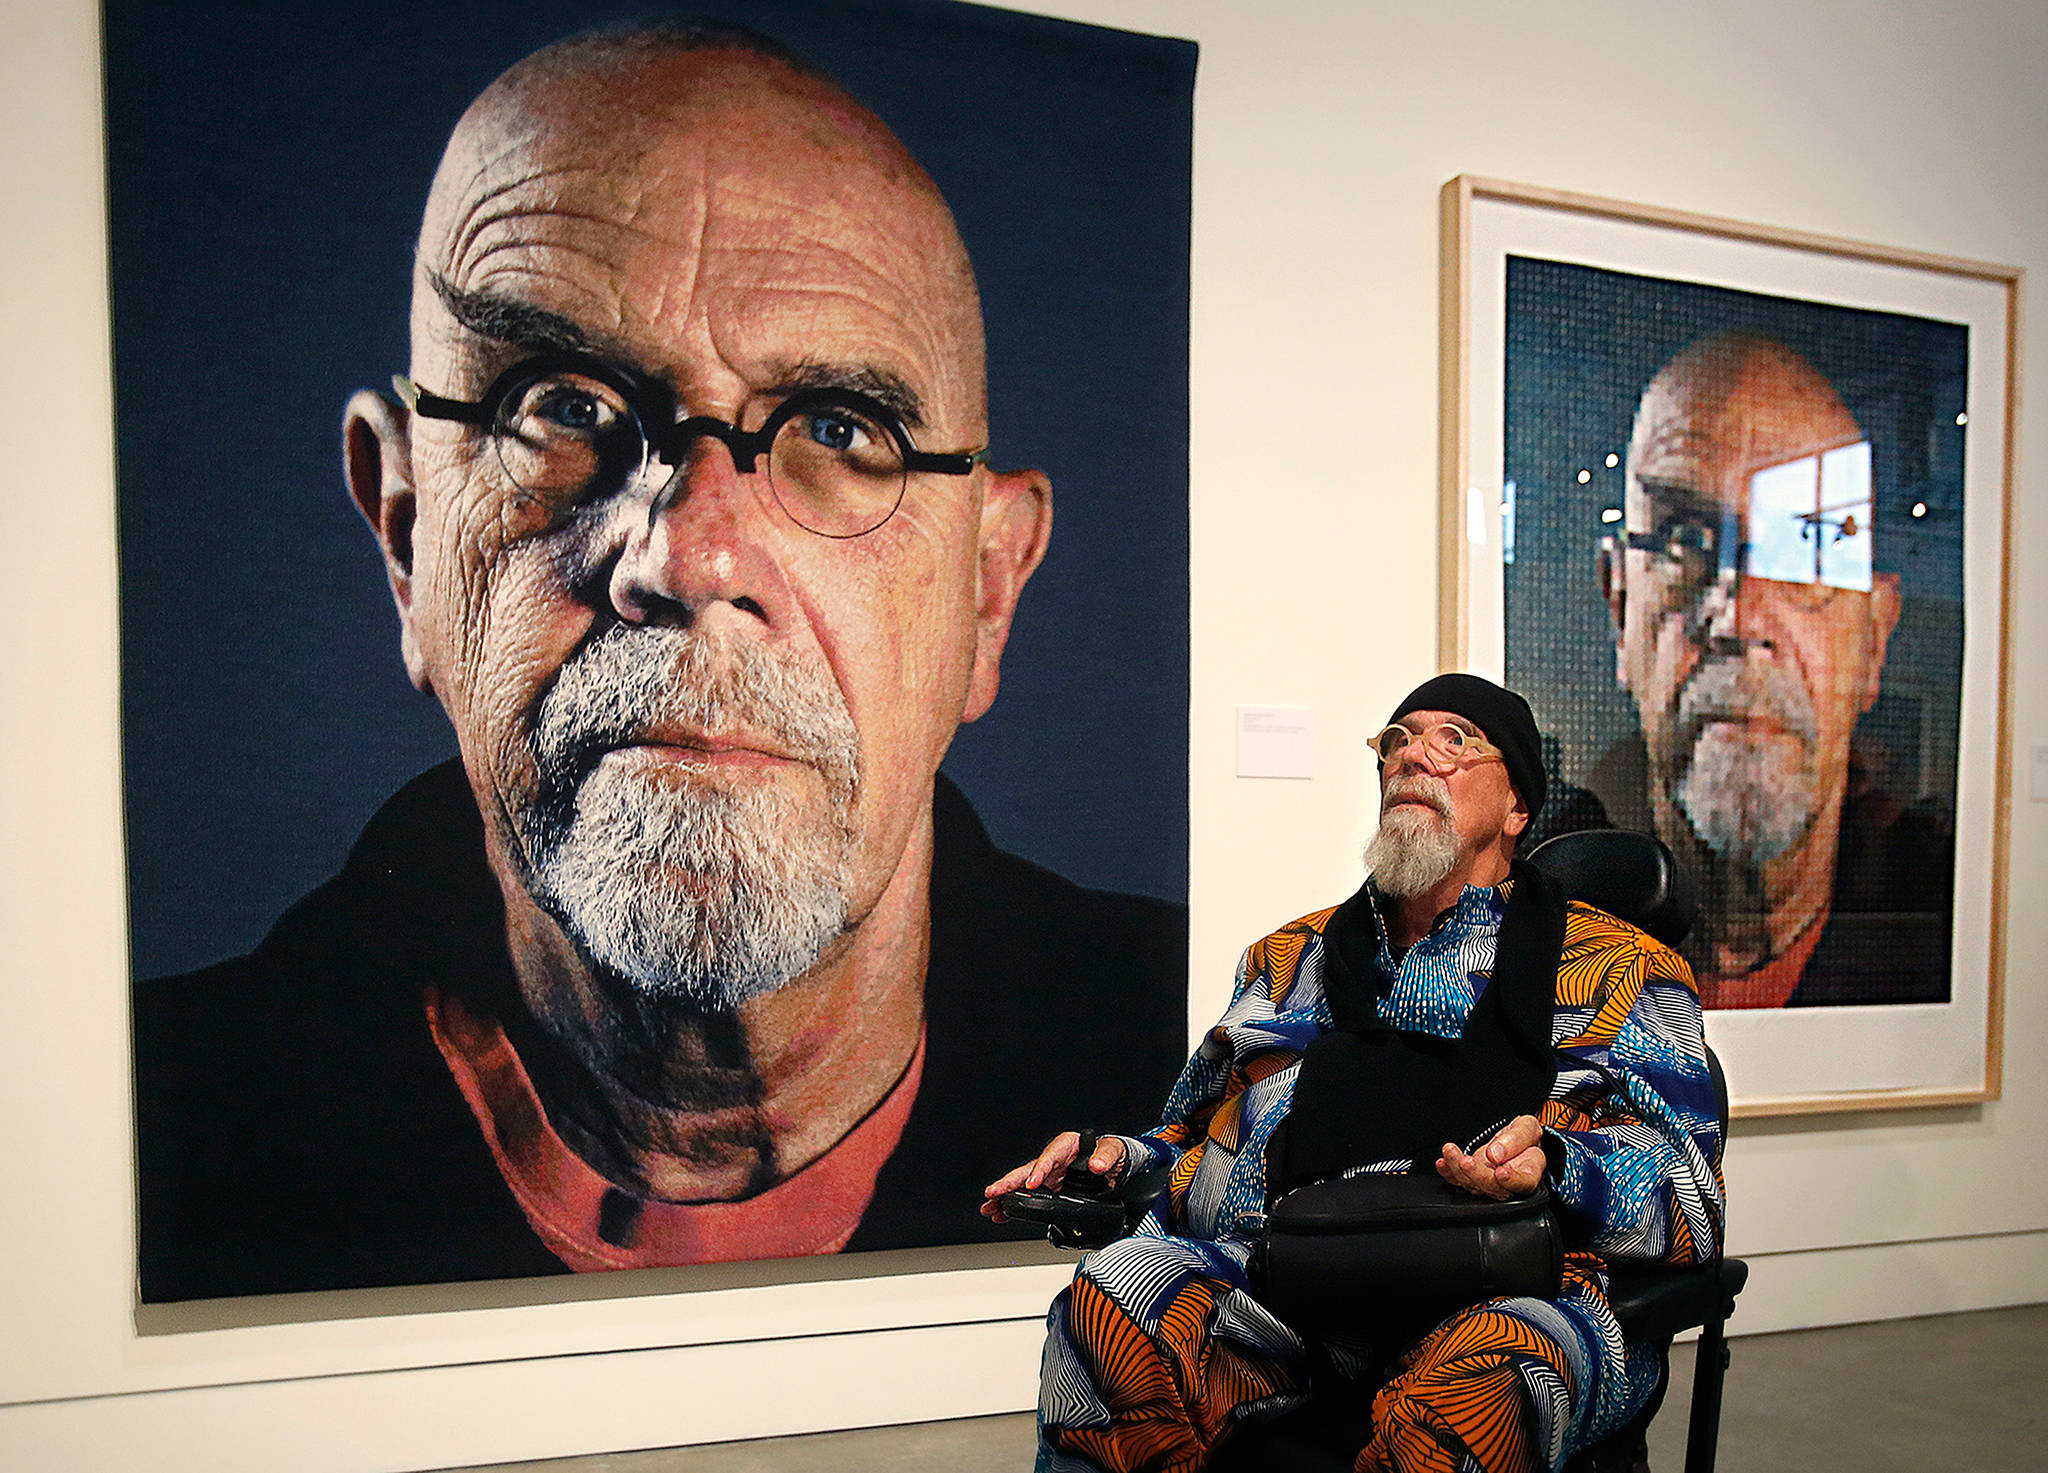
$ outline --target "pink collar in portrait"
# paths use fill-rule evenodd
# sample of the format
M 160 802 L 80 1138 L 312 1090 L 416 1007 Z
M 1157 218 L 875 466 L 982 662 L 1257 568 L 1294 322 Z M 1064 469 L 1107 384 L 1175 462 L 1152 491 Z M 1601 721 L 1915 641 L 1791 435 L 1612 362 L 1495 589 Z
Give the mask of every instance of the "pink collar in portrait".
M 427 1021 L 440 1052 L 475 1117 L 503 1176 L 536 1234 L 556 1256 L 577 1272 L 834 1253 L 845 1247 L 872 1199 L 878 1173 L 899 1142 L 921 1081 L 926 1044 L 922 1036 L 905 1072 L 878 1105 L 844 1138 L 792 1177 L 753 1197 L 737 1201 L 679 1204 L 633 1197 L 617 1188 L 572 1152 L 550 1125 L 526 1070 L 499 1023 L 471 1012 L 454 996 L 430 988 L 426 998 Z
M 1733 978 L 1708 977 L 1701 980 L 1701 1006 L 1713 1009 L 1781 1008 L 1796 989 L 1832 911 L 1825 906 L 1789 948 L 1756 970 Z

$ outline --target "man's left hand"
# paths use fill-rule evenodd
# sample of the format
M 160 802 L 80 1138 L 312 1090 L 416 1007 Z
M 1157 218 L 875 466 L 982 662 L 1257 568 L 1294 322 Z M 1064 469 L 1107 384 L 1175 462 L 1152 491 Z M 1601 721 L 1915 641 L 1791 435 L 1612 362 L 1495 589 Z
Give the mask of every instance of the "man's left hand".
M 1541 1145 L 1542 1127 L 1534 1115 L 1522 1115 L 1509 1122 L 1479 1151 L 1469 1155 L 1454 1143 L 1446 1143 L 1435 1166 L 1442 1178 L 1475 1194 L 1498 1200 L 1532 1193 L 1541 1182 L 1548 1161 Z

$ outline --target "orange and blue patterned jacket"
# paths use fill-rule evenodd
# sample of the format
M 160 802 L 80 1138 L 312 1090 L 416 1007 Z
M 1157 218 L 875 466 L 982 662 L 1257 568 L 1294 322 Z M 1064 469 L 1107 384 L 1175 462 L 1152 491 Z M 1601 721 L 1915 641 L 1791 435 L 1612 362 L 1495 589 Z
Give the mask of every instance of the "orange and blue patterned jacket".
M 1716 1251 L 1722 1218 L 1721 1142 L 1695 984 L 1685 961 L 1646 933 L 1587 905 L 1570 903 L 1558 976 L 1552 1040 L 1561 1053 L 1559 1072 L 1542 1116 L 1551 1188 L 1591 1249 L 1604 1257 L 1683 1263 L 1703 1261 Z M 1266 1208 L 1265 1147 L 1288 1107 L 1303 1050 L 1333 1024 L 1320 979 L 1332 907 L 1291 922 L 1248 948 L 1240 962 L 1230 1005 L 1184 1068 L 1158 1127 L 1130 1143 L 1134 1171 L 1172 1160 L 1171 1185 L 1140 1229 L 1224 1241 L 1254 1238 Z M 1380 969 L 1390 985 L 1380 1015 L 1396 1027 L 1455 1035 L 1487 980 L 1508 883 L 1486 890 L 1469 888 L 1432 934 L 1396 963 L 1381 940 Z M 1374 1163 L 1375 1169 L 1405 1169 L 1404 1163 Z

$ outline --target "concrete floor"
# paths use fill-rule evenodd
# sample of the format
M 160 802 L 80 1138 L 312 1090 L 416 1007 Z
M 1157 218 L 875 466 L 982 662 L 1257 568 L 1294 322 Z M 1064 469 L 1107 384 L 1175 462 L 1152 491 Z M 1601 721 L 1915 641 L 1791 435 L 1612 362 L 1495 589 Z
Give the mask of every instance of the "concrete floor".
M 2048 1469 L 2048 1305 L 1743 1338 L 1733 1340 L 1717 1468 L 1723 1473 L 2019 1473 Z M 1030 1415 L 1023 1414 L 717 1445 L 502 1465 L 474 1473 L 867 1473 L 1018 1473 L 1030 1467 L 1034 1440 Z M 1651 1434 L 1651 1464 L 1660 1473 L 1681 1471 L 1693 1360 L 1691 1346 L 1680 1346 L 1673 1356 L 1673 1384 Z

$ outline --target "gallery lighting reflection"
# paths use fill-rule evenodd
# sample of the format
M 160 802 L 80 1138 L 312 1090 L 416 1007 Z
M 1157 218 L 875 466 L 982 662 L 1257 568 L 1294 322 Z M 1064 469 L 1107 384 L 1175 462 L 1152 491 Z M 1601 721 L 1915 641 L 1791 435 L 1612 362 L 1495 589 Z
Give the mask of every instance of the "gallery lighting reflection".
M 1916 519 L 1925 518 L 1928 514 L 1929 509 L 1925 501 L 1917 501 L 1911 509 L 1911 516 Z
M 1607 468 L 1616 468 L 1619 464 L 1620 459 L 1618 453 L 1610 452 L 1605 457 L 1604 463 Z
M 1600 517 L 1603 524 L 1615 524 L 1623 519 L 1623 511 L 1619 508 L 1610 507 L 1602 510 Z
M 1968 424 L 1968 416 L 1967 412 L 1959 412 L 1956 416 L 1955 421 L 1956 425 L 1960 427 Z
M 1577 480 L 1578 484 L 1583 485 L 1588 484 L 1591 479 L 1591 472 L 1586 469 L 1580 469 L 1577 473 Z

